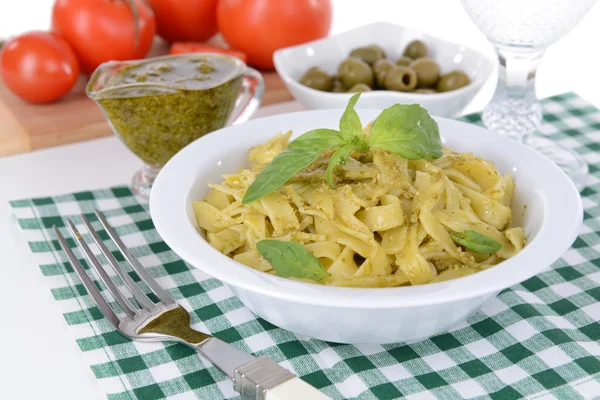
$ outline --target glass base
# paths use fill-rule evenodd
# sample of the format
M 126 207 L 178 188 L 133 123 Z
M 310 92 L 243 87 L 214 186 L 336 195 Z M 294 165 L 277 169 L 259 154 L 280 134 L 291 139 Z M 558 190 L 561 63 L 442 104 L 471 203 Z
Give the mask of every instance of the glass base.
M 567 176 L 571 179 L 578 191 L 582 191 L 587 186 L 588 174 L 589 170 L 587 164 L 582 157 L 570 149 L 559 144 L 554 141 L 538 136 L 533 136 L 526 141 L 526 144 L 534 149 L 552 161 L 565 172 Z
M 131 184 L 131 188 L 136 195 L 147 201 L 149 200 L 152 186 L 160 169 L 160 168 L 153 167 L 145 164 L 143 168 L 136 173 L 133 177 Z
M 514 99 L 507 96 L 506 93 L 496 93 L 490 103 L 486 105 L 482 113 L 482 120 L 487 128 L 490 130 L 520 141 L 525 137 L 536 131 L 539 126 L 542 119 L 542 107 L 535 97 L 535 95 L 520 99 Z

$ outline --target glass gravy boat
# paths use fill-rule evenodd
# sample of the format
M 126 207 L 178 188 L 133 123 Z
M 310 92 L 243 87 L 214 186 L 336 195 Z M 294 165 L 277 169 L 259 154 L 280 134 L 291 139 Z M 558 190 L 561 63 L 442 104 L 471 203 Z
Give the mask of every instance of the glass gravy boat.
M 195 53 L 180 55 L 166 56 L 134 61 L 110 61 L 99 66 L 93 74 L 86 88 L 86 94 L 99 106 L 114 132 L 132 152 L 144 161 L 144 167 L 133 176 L 132 188 L 135 193 L 147 199 L 154 181 L 161 167 L 181 149 L 200 137 L 228 125 L 247 121 L 258 110 L 264 91 L 264 82 L 260 73 L 248 67 L 239 59 L 226 55 L 214 53 Z

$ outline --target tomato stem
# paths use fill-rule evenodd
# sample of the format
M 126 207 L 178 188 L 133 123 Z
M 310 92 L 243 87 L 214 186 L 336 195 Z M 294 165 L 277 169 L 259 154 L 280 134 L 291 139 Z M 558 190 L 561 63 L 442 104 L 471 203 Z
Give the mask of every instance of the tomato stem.
M 139 47 L 140 35 L 139 17 L 139 13 L 135 0 L 124 0 L 127 4 L 131 10 L 133 15 L 134 21 L 135 37 L 134 41 L 134 45 L 136 49 Z

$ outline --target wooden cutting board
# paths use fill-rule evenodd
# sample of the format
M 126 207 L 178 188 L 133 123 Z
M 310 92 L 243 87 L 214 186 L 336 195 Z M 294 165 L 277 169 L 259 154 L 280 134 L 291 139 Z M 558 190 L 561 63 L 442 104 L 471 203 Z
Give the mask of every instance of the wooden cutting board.
M 0 77 L 0 156 L 3 156 L 112 135 L 112 132 L 96 104 L 85 96 L 85 86 L 88 78 L 81 76 L 72 92 L 57 102 L 49 104 L 39 105 L 30 104 L 13 95 L 6 87 Z M 279 77 L 275 72 L 263 72 L 266 88 L 262 103 L 266 105 L 291 100 L 292 97 Z M 168 48 L 163 42 L 157 41 L 150 55 L 154 56 L 167 53 Z

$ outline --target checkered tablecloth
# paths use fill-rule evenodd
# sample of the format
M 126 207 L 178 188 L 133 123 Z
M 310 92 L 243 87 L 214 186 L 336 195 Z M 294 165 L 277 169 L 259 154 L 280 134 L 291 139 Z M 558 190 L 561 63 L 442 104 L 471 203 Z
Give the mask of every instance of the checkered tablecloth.
M 51 228 L 56 223 L 66 235 L 65 220 L 84 212 L 97 228 L 101 228 L 91 211 L 101 209 L 133 252 L 165 289 L 191 313 L 193 326 L 255 355 L 267 355 L 334 399 L 429 399 L 491 398 L 500 399 L 592 398 L 600 392 L 600 173 L 600 112 L 573 93 L 544 100 L 545 117 L 542 132 L 581 153 L 590 165 L 591 175 L 588 188 L 582 193 L 586 219 L 574 246 L 558 262 L 535 277 L 502 292 L 466 321 L 448 332 L 410 344 L 376 345 L 341 345 L 297 336 L 256 317 L 220 282 L 190 267 L 165 245 L 153 227 L 146 205 L 140 204 L 127 188 L 122 187 L 10 202 L 13 212 L 49 286 L 94 374 L 101 381 L 109 399 L 207 399 L 238 398 L 227 378 L 189 347 L 173 343 L 137 343 L 120 336 L 102 316 L 59 249 Z M 478 122 L 478 115 L 466 117 L 470 122 Z

